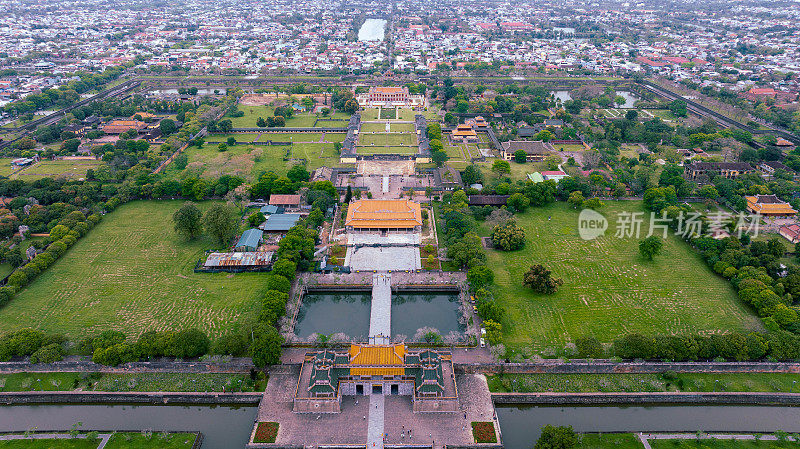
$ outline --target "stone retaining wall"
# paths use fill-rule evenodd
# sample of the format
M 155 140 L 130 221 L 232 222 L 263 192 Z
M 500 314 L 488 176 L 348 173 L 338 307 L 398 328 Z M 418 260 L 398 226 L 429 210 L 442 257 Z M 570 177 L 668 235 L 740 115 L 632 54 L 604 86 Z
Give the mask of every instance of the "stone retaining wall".
M 565 362 L 557 360 L 544 360 L 540 362 L 528 363 L 491 363 L 457 364 L 455 368 L 457 373 L 510 374 L 560 373 L 565 374 L 661 373 L 668 371 L 696 373 L 800 373 L 800 363 L 764 362 L 615 362 L 599 360 L 590 362 L 584 361 L 575 361 Z
M 262 392 L 232 393 L 162 392 L 95 392 L 66 391 L 58 392 L 28 391 L 30 392 L 0 392 L 0 404 L 5 405 L 56 403 L 76 404 L 95 403 L 113 404 L 120 403 L 149 404 L 159 405 L 172 404 L 222 404 L 257 405 L 263 396 Z
M 701 393 L 669 392 L 658 392 L 626 393 L 492 393 L 492 399 L 495 404 L 540 405 L 589 405 L 612 404 L 734 404 L 757 405 L 800 405 L 800 393 L 769 393 L 747 392 L 723 392 Z

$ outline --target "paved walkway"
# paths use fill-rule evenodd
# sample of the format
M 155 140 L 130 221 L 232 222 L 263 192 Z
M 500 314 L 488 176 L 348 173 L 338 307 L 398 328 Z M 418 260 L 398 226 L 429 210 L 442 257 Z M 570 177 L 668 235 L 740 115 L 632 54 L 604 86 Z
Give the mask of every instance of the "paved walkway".
M 370 394 L 367 440 L 367 449 L 383 449 L 384 445 L 385 402 L 385 398 L 383 394 Z
M 72 435 L 61 433 L 36 433 L 34 434 L 26 435 L 22 434 L 4 435 L 0 435 L 0 441 L 19 440 L 48 440 L 71 439 L 87 439 L 87 434 L 81 434 L 73 437 Z M 104 449 L 111 436 L 110 432 L 103 434 L 97 434 L 100 441 L 97 449 Z
M 370 318 L 369 335 L 370 342 L 374 344 L 390 344 L 391 320 L 391 274 L 385 273 L 377 273 L 373 275 L 372 284 L 372 297 Z
M 645 449 L 653 449 L 647 440 L 685 440 L 704 439 L 727 440 L 756 440 L 755 434 L 735 434 L 713 433 L 683 433 L 640 433 L 636 434 Z M 779 439 L 774 435 L 761 435 L 758 439 L 768 441 L 776 441 Z

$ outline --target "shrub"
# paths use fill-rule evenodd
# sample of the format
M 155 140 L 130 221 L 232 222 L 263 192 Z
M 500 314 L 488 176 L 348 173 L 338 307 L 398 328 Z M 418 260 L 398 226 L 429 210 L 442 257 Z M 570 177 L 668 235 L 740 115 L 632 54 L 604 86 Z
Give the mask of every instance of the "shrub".
M 291 285 L 290 281 L 285 277 L 275 274 L 266 276 L 266 288 L 269 290 L 277 290 L 284 293 L 288 293 L 290 291 Z
M 275 422 L 259 422 L 253 439 L 253 443 L 274 443 L 276 439 L 279 427 L 279 423 Z
M 39 349 L 32 354 L 30 358 L 30 363 L 51 363 L 62 360 L 65 354 L 65 351 L 62 344 L 52 343 Z
M 475 443 L 496 443 L 497 439 L 495 430 L 494 426 L 492 422 L 471 422 L 473 436 Z

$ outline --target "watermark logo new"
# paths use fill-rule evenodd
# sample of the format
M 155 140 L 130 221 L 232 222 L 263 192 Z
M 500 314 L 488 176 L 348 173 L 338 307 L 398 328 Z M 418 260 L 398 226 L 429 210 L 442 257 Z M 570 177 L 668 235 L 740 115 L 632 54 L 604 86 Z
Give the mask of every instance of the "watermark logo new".
M 608 228 L 608 221 L 603 215 L 598 212 L 591 209 L 583 209 L 579 215 L 578 220 L 578 228 L 580 237 L 584 240 L 593 240 L 603 235 Z

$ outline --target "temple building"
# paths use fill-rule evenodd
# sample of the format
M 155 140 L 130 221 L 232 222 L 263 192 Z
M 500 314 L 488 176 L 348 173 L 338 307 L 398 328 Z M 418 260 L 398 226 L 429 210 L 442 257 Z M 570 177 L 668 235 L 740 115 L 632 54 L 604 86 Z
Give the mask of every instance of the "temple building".
M 773 217 L 787 217 L 794 216 L 797 212 L 787 203 L 781 200 L 775 195 L 758 195 L 754 196 L 746 196 L 747 207 L 750 212 L 756 214 Z
M 410 200 L 394 200 L 362 199 L 352 202 L 348 207 L 345 223 L 346 228 L 348 232 L 421 232 L 423 223 L 420 204 Z
M 425 108 L 425 99 L 424 95 L 416 95 L 410 94 L 407 87 L 394 87 L 372 86 L 367 93 L 359 94 L 356 97 L 360 107 L 377 107 L 394 108 L 398 107 L 407 108 Z
M 364 395 L 375 394 L 412 396 L 413 412 L 455 412 L 457 408 L 457 393 L 450 354 L 442 353 L 428 349 L 408 350 L 404 344 L 382 345 L 364 345 L 352 344 L 348 350 L 337 351 L 328 349 L 307 353 L 300 373 L 292 410 L 298 413 L 337 413 L 341 411 L 341 396 L 346 395 Z

